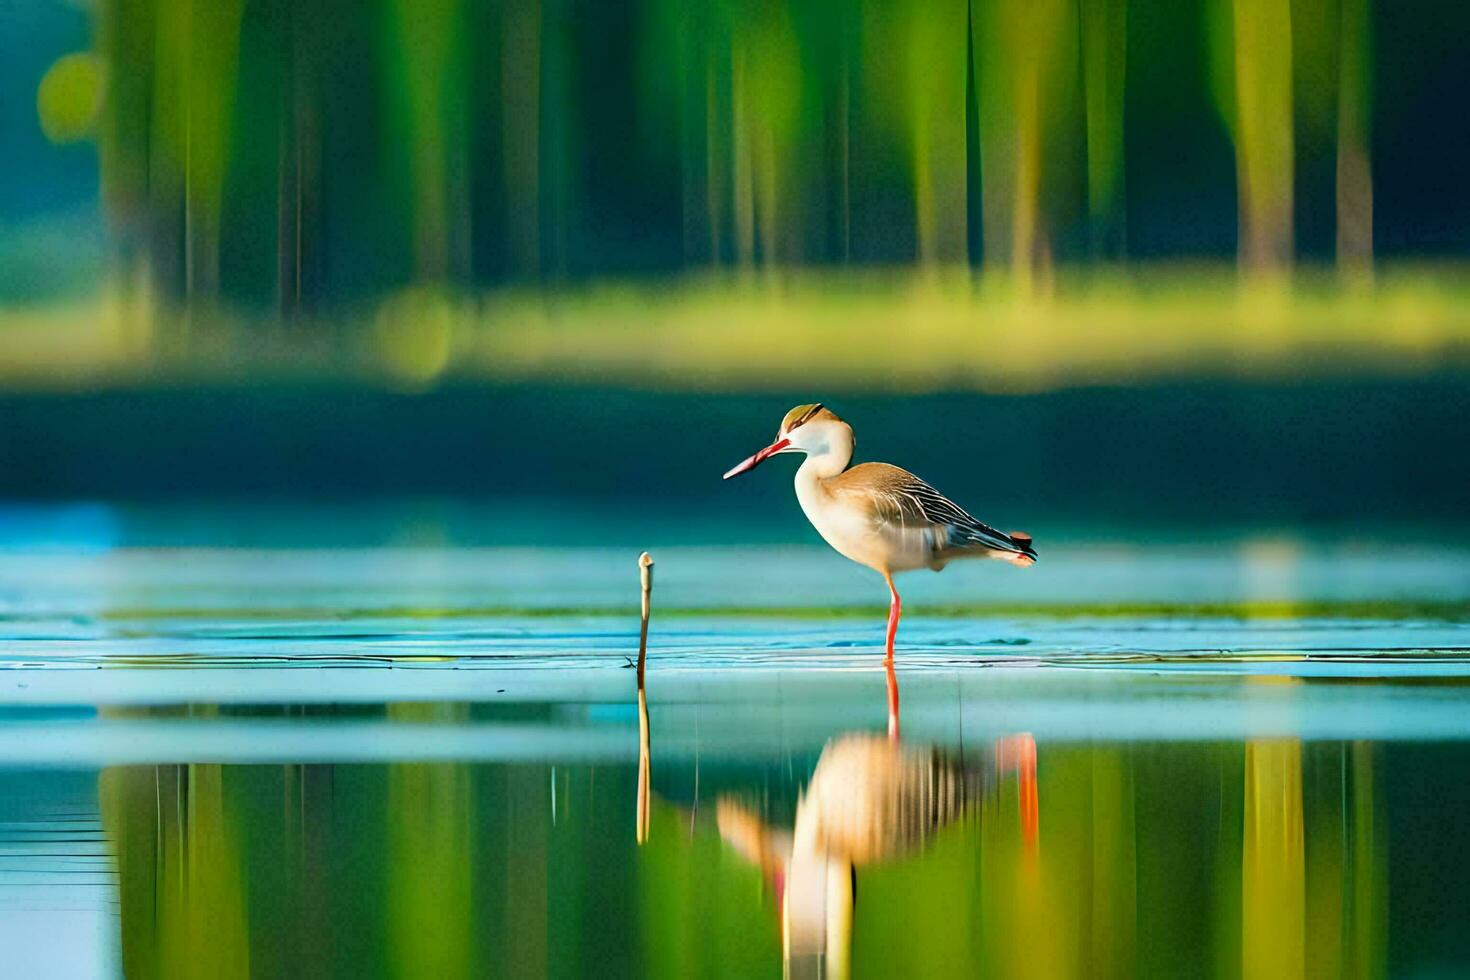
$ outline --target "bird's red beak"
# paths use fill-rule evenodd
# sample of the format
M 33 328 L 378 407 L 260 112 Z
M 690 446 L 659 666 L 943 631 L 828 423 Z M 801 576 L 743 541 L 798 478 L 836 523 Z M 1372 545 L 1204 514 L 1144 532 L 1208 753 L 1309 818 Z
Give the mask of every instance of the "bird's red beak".
M 782 451 L 790 445 L 790 440 L 784 438 L 762 449 L 735 466 L 724 474 L 723 479 L 728 479 L 746 472 L 754 468 L 766 459 Z

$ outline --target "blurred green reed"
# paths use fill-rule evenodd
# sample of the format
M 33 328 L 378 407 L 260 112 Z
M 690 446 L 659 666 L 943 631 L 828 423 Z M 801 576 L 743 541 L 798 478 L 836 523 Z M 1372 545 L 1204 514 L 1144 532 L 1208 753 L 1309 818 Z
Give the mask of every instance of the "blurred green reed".
M 1276 0 L 1212 0 L 1223 9 L 1212 17 L 1213 45 L 1221 51 L 1212 60 L 1217 69 L 1217 94 L 1236 149 L 1241 262 L 1250 272 L 1268 272 L 1282 268 L 1290 260 L 1293 240 L 1292 219 L 1294 160 L 1292 93 L 1291 7 Z
M 1126 255 L 1126 193 L 1145 201 L 1151 188 L 1128 180 L 1125 132 L 1169 123 L 1168 118 L 1126 118 L 1131 62 L 1160 58 L 1160 45 L 1193 48 L 1208 56 L 1210 93 L 1235 149 L 1241 263 L 1253 272 L 1291 265 L 1296 156 L 1335 153 L 1337 257 L 1358 269 L 1372 259 L 1371 92 L 1373 43 L 1369 0 L 1194 0 L 1184 17 L 1164 13 L 1163 0 L 1041 0 L 1023 5 L 996 0 L 718 0 L 710 3 L 652 0 L 608 6 L 580 0 L 303 0 L 104 0 L 96 6 L 94 51 L 59 61 L 37 101 L 47 133 L 60 141 L 96 132 L 104 203 L 117 245 L 119 279 L 150 278 L 157 298 L 186 303 L 271 300 L 286 314 L 415 282 L 464 288 L 500 283 L 721 266 L 762 269 L 855 262 L 937 267 L 975 262 L 1003 273 L 1022 290 L 1045 284 L 1058 259 Z
M 375 379 L 414 387 L 457 375 L 763 383 L 775 346 L 794 346 L 834 382 L 1024 388 L 1180 371 L 1304 368 L 1415 370 L 1462 361 L 1470 331 L 1461 269 L 1406 260 L 1375 266 L 1372 139 L 1375 112 L 1408 113 L 1413 91 L 1375 108 L 1375 22 L 1369 0 L 1033 0 L 737 0 L 594 3 L 589 0 L 104 0 L 95 7 L 93 51 L 66 54 L 44 78 L 36 100 L 45 132 L 58 141 L 95 135 L 113 255 L 105 282 L 61 302 L 0 307 L 0 383 L 37 384 L 300 375 Z M 1168 171 L 1171 145 L 1215 134 L 1235 187 Z M 1238 227 L 1235 266 L 1196 224 L 1170 180 L 1197 193 L 1202 212 L 1233 193 Z M 1129 261 L 1129 242 L 1141 224 L 1164 235 L 1178 264 Z M 1336 257 L 1336 270 L 1292 270 L 1300 254 Z M 1299 242 L 1303 213 L 1316 239 Z

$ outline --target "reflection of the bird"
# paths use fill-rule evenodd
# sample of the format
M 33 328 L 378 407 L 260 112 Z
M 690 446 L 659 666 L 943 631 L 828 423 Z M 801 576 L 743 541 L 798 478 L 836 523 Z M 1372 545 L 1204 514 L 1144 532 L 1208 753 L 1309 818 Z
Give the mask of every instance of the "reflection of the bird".
M 1038 828 L 1035 743 L 1029 734 L 1000 738 L 983 758 L 965 758 L 928 745 L 901 742 L 897 736 L 897 686 L 890 666 L 887 674 L 889 721 L 888 736 L 854 732 L 835 736 L 824 748 L 797 805 L 792 829 L 769 826 L 761 815 L 730 794 L 717 798 L 717 826 L 726 844 L 759 869 L 776 894 L 781 909 L 783 957 L 787 976 L 847 977 L 858 866 L 914 855 L 937 832 L 973 811 L 1006 773 L 1018 773 L 1023 838 L 1034 851 Z M 638 695 L 640 742 L 636 837 L 640 844 L 647 840 L 650 803 L 650 731 L 645 687 L 640 676 Z
M 1024 803 L 1035 798 L 1034 744 L 1028 735 L 1000 739 L 993 754 L 973 762 L 931 746 L 910 744 L 863 732 L 840 735 L 827 744 L 797 805 L 794 827 L 790 830 L 768 827 L 757 814 L 728 795 L 717 802 L 717 818 L 721 835 L 732 848 L 760 868 L 777 893 L 782 909 L 783 955 L 788 976 L 847 976 L 857 867 L 915 854 L 941 829 L 972 812 L 1007 770 L 1020 769 L 1026 838 L 1034 842 L 1036 811 Z

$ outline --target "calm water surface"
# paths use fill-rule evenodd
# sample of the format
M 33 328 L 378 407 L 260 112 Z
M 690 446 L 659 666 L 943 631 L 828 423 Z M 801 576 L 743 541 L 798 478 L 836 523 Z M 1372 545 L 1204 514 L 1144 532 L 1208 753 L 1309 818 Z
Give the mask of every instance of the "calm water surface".
M 0 974 L 20 976 L 689 976 L 693 975 L 1014 976 L 1458 976 L 1470 970 L 1470 651 L 1470 550 L 1429 540 L 1380 549 L 1351 539 L 1210 537 L 1136 545 L 1096 537 L 1057 542 L 1031 576 L 977 566 L 911 580 L 897 678 L 902 738 L 890 741 L 874 583 L 818 549 L 786 544 L 659 548 L 645 744 L 639 741 L 635 550 L 509 541 L 326 542 L 312 548 L 230 538 L 207 520 L 138 528 L 104 507 L 0 518 Z

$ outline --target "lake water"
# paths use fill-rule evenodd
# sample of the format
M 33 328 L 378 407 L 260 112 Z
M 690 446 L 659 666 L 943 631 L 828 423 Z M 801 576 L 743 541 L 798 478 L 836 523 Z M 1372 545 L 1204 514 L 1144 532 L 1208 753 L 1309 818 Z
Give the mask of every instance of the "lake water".
M 1042 563 L 1027 572 L 979 564 L 900 579 L 907 603 L 896 672 L 900 739 L 887 737 L 889 681 L 880 663 L 882 582 L 797 537 L 743 540 L 738 530 L 520 512 L 472 519 L 425 510 L 85 507 L 0 509 L 0 975 L 129 976 L 807 976 L 1456 976 L 1470 971 L 1470 546 L 1453 536 L 1072 531 L 1041 539 Z M 657 561 L 647 687 L 648 741 L 639 741 L 636 553 L 645 542 Z

